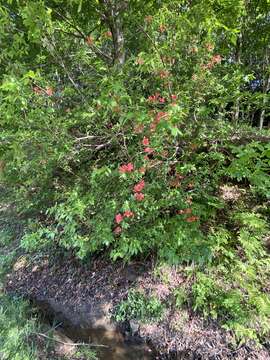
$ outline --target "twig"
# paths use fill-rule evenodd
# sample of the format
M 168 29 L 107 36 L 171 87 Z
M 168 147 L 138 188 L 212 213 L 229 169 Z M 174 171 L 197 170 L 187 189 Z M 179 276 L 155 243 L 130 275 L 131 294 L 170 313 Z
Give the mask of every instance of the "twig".
M 108 348 L 108 346 L 101 344 L 96 344 L 78 343 L 69 343 L 53 338 L 46 335 L 42 333 L 34 333 L 38 336 L 54 341 L 59 343 L 63 345 L 76 346 L 82 346 L 99 347 L 104 347 Z

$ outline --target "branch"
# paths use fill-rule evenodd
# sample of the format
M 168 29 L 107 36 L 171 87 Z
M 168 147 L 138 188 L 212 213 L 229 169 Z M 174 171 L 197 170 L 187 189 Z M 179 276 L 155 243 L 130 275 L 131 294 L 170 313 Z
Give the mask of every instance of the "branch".
M 42 333 L 33 333 L 36 334 L 38 336 L 54 341 L 59 343 L 63 345 L 74 346 L 81 346 L 98 347 L 103 347 L 108 348 L 108 346 L 101 344 L 96 344 L 78 343 L 69 343 L 56 339 L 52 337 L 50 337 Z
M 55 11 L 59 17 L 60 17 L 68 24 L 74 29 L 78 32 L 79 35 L 71 33 L 69 34 L 73 34 L 73 36 L 79 37 L 83 39 L 85 40 L 83 41 L 87 41 L 87 37 L 81 29 L 74 24 L 64 15 L 55 10 Z M 93 50 L 96 55 L 106 59 L 110 61 L 112 61 L 112 58 L 108 55 L 102 52 L 98 47 L 93 44 L 88 46 L 94 49 Z M 99 26 L 95 26 L 90 32 L 91 33 Z

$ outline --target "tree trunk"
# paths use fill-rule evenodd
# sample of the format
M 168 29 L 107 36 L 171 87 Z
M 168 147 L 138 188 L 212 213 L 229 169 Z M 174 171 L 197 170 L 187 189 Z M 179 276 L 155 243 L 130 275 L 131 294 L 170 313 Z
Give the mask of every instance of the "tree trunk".
M 123 20 L 122 15 L 127 6 L 127 2 L 124 0 L 99 0 L 103 8 L 103 19 L 104 21 L 110 29 L 112 34 L 113 44 L 113 64 L 121 66 L 125 63 L 125 45 L 123 27 Z
M 242 34 L 240 33 L 237 40 L 236 46 L 235 57 L 235 61 L 238 66 L 239 66 L 241 62 L 241 58 L 242 40 Z M 235 123 L 237 123 L 239 119 L 240 109 L 240 100 L 238 96 L 235 102 L 234 113 L 234 119 Z
M 259 125 L 259 129 L 262 130 L 264 124 L 265 114 L 265 108 L 267 100 L 267 94 L 270 89 L 270 75 L 269 75 L 264 88 L 263 108 L 260 115 Z

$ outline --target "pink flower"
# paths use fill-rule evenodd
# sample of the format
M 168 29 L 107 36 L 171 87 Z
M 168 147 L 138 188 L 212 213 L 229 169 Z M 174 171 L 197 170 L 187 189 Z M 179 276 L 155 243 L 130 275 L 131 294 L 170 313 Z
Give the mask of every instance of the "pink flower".
M 134 213 L 132 211 L 128 210 L 124 212 L 124 217 L 125 217 L 129 218 L 134 216 Z
M 118 226 L 113 230 L 114 234 L 119 235 L 122 231 L 122 230 L 121 226 Z
M 211 63 L 218 64 L 222 61 L 222 57 L 218 54 L 217 54 L 213 56 L 211 60 L 213 62 Z
M 134 186 L 133 190 L 135 193 L 139 193 L 144 189 L 145 185 L 145 181 L 142 179 L 141 181 Z
M 129 164 L 125 164 L 119 167 L 119 172 L 122 173 L 132 172 L 134 169 L 134 167 L 132 163 L 127 163 Z
M 112 32 L 110 31 L 108 31 L 103 34 L 108 37 L 112 37 Z
M 138 193 L 134 193 L 136 194 L 134 195 L 136 200 L 139 201 L 143 201 L 144 199 L 144 194 L 139 192 Z
M 160 103 L 165 103 L 166 100 L 164 99 L 166 98 L 160 97 L 159 100 Z
M 149 102 L 155 102 L 157 100 L 155 95 L 151 95 L 153 96 L 149 96 L 148 99 Z
M 122 214 L 118 213 L 115 217 L 115 221 L 118 225 L 119 224 L 122 222 L 123 218 Z
M 53 89 L 51 87 L 47 87 L 46 89 L 46 93 L 48 96 L 52 96 L 53 94 Z
M 171 99 L 173 100 L 177 100 L 177 95 L 171 95 Z
M 144 137 L 142 141 L 142 143 L 144 146 L 148 146 L 150 142 L 148 138 L 146 137 Z
M 150 148 L 151 147 L 146 147 L 144 150 L 145 153 L 149 153 L 150 154 L 154 152 L 154 149 Z

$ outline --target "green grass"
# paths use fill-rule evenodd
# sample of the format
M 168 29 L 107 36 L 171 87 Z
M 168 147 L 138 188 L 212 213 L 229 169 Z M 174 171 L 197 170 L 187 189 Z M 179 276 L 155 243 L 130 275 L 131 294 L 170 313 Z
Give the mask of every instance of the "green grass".
M 55 344 L 53 340 L 46 340 L 38 336 L 38 333 L 45 333 L 49 335 L 52 328 L 46 324 L 43 324 L 28 302 L 22 299 L 9 296 L 3 291 L 5 278 L 6 274 L 11 271 L 14 263 L 22 254 L 19 244 L 19 238 L 21 234 L 19 221 L 16 216 L 8 211 L 0 212 L 0 360 L 33 360 L 46 359 L 50 360 L 55 359 L 68 359 L 68 357 L 60 357 L 54 354 L 54 346 Z M 89 360 L 97 360 L 95 351 L 84 347 L 79 347 L 77 353 L 72 358 L 72 360 L 80 359 Z M 1 209 L 1 200 L 0 202 L 0 211 Z

